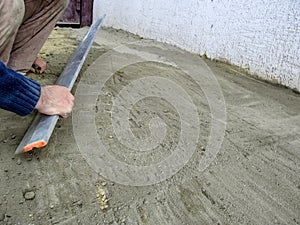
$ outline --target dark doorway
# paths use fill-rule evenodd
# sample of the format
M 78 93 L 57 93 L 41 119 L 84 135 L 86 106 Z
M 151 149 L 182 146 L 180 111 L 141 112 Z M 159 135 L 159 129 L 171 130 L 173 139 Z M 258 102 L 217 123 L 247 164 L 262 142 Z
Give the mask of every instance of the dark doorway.
M 93 16 L 93 0 L 70 0 L 70 3 L 64 14 L 62 16 L 58 23 L 59 26 L 81 27 L 91 25 Z

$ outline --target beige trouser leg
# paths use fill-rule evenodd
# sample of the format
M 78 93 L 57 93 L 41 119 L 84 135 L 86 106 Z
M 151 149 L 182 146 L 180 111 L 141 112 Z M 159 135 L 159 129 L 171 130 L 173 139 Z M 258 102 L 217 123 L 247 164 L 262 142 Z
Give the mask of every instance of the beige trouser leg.
M 7 64 L 12 68 L 18 71 L 28 71 L 31 67 L 38 53 L 47 39 L 54 27 L 57 21 L 68 4 L 70 0 L 22 0 L 25 4 L 25 14 L 22 23 L 19 28 L 15 36 Z M 11 2 L 6 0 L 0 0 L 0 2 Z M 21 0 L 11 0 L 14 2 L 18 2 Z M 14 13 L 13 18 L 15 19 L 16 15 Z M 0 59 L 2 60 L 2 55 L 0 55 Z
M 16 35 L 19 28 L 23 20 L 24 15 L 25 11 L 24 0 L 0 0 L 0 61 L 4 62 L 6 64 L 8 63 Z

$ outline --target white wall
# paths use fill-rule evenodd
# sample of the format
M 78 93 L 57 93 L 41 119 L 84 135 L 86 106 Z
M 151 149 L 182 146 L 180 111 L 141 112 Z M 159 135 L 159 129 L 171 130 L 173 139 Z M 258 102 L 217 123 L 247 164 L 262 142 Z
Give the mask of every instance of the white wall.
M 94 17 L 106 13 L 104 25 L 128 31 L 146 37 L 173 44 L 195 53 L 204 54 L 211 58 L 225 60 L 231 63 L 247 69 L 263 78 L 300 90 L 300 0 L 252 0 L 248 1 L 234 0 L 139 0 L 126 1 L 122 0 L 94 0 Z

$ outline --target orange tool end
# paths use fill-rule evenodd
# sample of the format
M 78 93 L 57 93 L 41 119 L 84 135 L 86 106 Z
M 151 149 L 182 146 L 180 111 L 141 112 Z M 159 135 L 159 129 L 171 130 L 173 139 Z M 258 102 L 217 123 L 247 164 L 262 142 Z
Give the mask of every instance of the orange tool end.
M 31 143 L 27 145 L 23 148 L 23 152 L 28 152 L 32 150 L 34 148 L 39 148 L 43 147 L 47 145 L 47 142 L 43 140 L 39 141 L 36 142 L 32 143 Z

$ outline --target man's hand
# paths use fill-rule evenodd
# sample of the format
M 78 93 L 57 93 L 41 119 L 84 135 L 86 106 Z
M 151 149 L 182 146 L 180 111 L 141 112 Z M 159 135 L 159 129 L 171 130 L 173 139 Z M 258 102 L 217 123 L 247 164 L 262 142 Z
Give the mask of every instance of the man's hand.
M 48 115 L 58 115 L 64 118 L 68 117 L 70 114 L 72 110 L 74 103 L 74 97 L 71 93 L 66 87 L 55 85 L 50 85 L 46 86 L 42 86 L 41 88 L 41 92 L 39 101 L 37 103 L 36 107 L 35 107 L 40 113 Z

